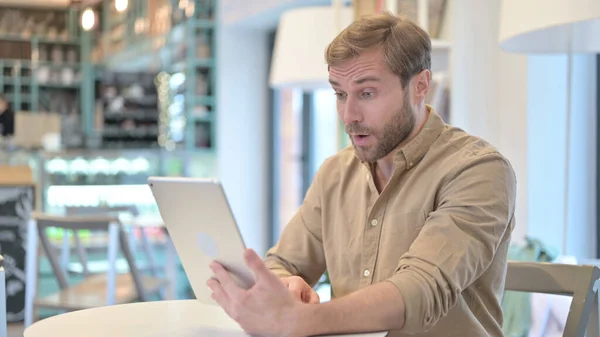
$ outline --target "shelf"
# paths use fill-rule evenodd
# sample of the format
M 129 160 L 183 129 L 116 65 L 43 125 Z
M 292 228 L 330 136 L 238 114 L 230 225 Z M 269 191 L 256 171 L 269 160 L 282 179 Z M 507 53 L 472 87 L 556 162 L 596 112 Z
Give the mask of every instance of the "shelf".
M 207 115 L 205 116 L 191 116 L 191 118 L 194 122 L 213 123 L 214 120 L 212 115 Z
M 18 80 L 13 78 L 13 76 L 8 77 L 10 78 L 5 78 L 3 81 L 4 85 L 17 85 L 28 86 L 32 84 L 31 79 L 22 77 L 19 79 Z M 19 78 L 17 77 L 15 76 L 15 78 Z
M 156 111 L 151 111 L 151 113 L 147 112 L 143 110 L 137 110 L 135 111 L 129 111 L 117 114 L 105 114 L 104 119 L 113 122 L 117 121 L 121 121 L 131 119 L 138 121 L 147 121 L 154 122 L 158 121 L 159 117 Z
M 210 96 L 196 96 L 195 105 L 200 105 L 211 106 L 211 107 L 215 105 L 215 102 L 214 97 Z
M 44 37 L 31 36 L 29 37 L 17 35 L 0 35 L 0 41 L 24 42 L 32 43 L 37 41 L 38 43 L 49 44 L 75 45 L 79 44 L 77 40 L 72 38 L 62 39 L 56 39 Z
M 51 83 L 38 83 L 38 84 L 40 88 L 49 89 L 80 89 L 81 85 L 80 83 L 69 84 Z
M 159 136 L 159 132 L 157 127 L 138 127 L 134 129 L 127 130 L 120 127 L 106 127 L 101 131 L 104 137 L 117 138 L 132 138 L 142 140 L 142 139 L 155 138 Z
M 215 27 L 215 24 L 213 20 L 203 19 L 197 19 L 194 25 L 196 28 L 205 29 L 211 29 Z
M 26 60 L 4 59 L 0 59 L 0 63 L 2 63 L 6 69 L 6 67 L 11 67 L 18 66 L 22 68 L 28 68 L 30 69 L 42 66 L 56 68 L 78 68 L 82 65 L 79 63 L 74 63 L 64 62 L 56 63 L 48 61 L 36 61 Z
M 196 59 L 195 63 L 196 67 L 204 67 L 206 68 L 215 66 L 215 62 L 214 59 L 210 58 L 208 59 Z
M 22 94 L 22 93 L 18 96 L 20 96 L 21 104 L 30 104 L 32 99 L 31 94 Z M 9 102 L 13 102 L 14 103 L 16 99 L 16 95 L 9 93 L 5 93 L 4 95 L 5 99 Z
M 181 61 L 173 64 L 171 67 L 171 71 L 174 72 L 183 72 L 191 68 L 212 68 L 216 65 L 214 59 L 210 58 L 200 58 L 195 60 L 193 65 L 189 66 L 185 61 Z

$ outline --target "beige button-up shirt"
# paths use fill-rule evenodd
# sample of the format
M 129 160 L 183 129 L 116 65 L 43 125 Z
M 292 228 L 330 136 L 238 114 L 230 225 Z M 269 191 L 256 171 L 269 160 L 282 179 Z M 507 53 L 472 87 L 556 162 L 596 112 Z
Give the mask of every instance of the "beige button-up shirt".
M 329 158 L 318 171 L 300 209 L 286 227 L 277 245 L 268 251 L 265 261 L 268 267 L 280 276 L 299 275 L 313 286 L 325 271 L 329 272 L 333 297 L 340 297 L 377 282 L 391 282 L 398 288 L 405 302 L 405 324 L 403 330 L 390 332 L 389 337 L 410 335 L 425 336 L 501 336 L 502 317 L 501 306 L 507 263 L 507 251 L 514 224 L 516 178 L 509 162 L 494 148 L 482 140 L 445 123 L 429 106 L 429 117 L 419 134 L 395 154 L 396 168 L 387 186 L 379 193 L 375 185 L 371 164 L 360 162 L 350 147 Z

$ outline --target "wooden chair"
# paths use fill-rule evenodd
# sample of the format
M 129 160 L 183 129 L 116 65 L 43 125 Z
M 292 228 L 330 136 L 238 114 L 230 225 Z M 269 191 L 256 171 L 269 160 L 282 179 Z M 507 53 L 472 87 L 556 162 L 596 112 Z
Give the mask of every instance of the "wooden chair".
M 567 337 L 600 337 L 600 326 L 599 311 L 598 290 L 600 275 L 600 269 L 590 265 L 576 265 L 509 261 L 505 286 L 505 290 L 573 296 L 563 335 Z
M 82 273 L 85 275 L 106 271 L 105 265 L 92 271 L 88 268 L 87 255 L 86 251 L 81 243 L 80 237 L 77 233 L 73 233 L 73 237 L 76 251 L 80 264 L 76 265 L 70 263 L 70 250 L 65 248 L 70 247 L 69 236 L 65 235 L 63 238 L 63 249 L 61 253 L 61 263 L 65 269 L 72 273 Z M 65 210 L 67 215 L 72 216 L 81 216 L 86 215 L 90 216 L 124 214 L 128 214 L 134 217 L 139 216 L 139 209 L 134 205 L 125 205 L 121 206 L 68 206 Z M 144 265 L 138 265 L 138 269 L 142 271 L 150 270 L 154 276 L 158 276 L 159 269 L 152 251 L 150 242 L 146 232 L 143 228 L 140 232 L 142 245 L 147 261 Z M 136 244 L 131 234 L 130 249 L 135 257 Z M 117 263 L 119 266 L 121 263 Z
M 0 254 L 0 337 L 7 337 L 7 322 L 6 301 L 6 281 L 4 267 L 4 259 Z
M 66 311 L 72 311 L 108 305 L 128 303 L 140 300 L 146 302 L 151 294 L 156 294 L 167 284 L 167 280 L 149 276 L 141 275 L 130 250 L 128 238 L 116 216 L 103 215 L 99 216 L 55 216 L 34 212 L 28 226 L 28 237 L 26 271 L 27 277 L 25 312 L 25 328 L 34 322 L 34 313 L 40 308 L 48 308 Z M 59 250 L 50 242 L 45 230 L 51 227 L 74 231 L 83 230 L 108 233 L 108 269 L 106 274 L 86 275 L 83 281 L 74 285 L 69 284 L 65 270 L 61 266 L 55 252 Z M 56 293 L 40 298 L 36 298 L 37 273 L 38 269 L 37 260 L 38 237 L 43 251 L 48 258 L 54 275 L 58 283 L 60 290 Z M 117 273 L 114 265 L 120 248 L 128 264 L 129 273 Z

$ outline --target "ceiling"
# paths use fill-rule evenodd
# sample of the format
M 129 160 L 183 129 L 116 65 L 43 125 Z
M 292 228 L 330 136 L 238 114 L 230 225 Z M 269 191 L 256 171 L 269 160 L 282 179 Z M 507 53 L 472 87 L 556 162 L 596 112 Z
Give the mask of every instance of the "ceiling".
M 13 5 L 21 7 L 51 7 L 55 8 L 60 7 L 65 7 L 75 1 L 69 0 L 0 0 L 0 5 Z M 82 0 L 78 1 L 83 5 L 95 4 L 102 1 L 100 0 Z
M 268 30 L 277 28 L 279 18 L 285 11 L 299 7 L 314 6 L 331 6 L 332 0 L 221 0 L 220 5 L 221 17 L 225 25 L 234 25 L 242 28 L 257 29 L 264 29 Z
M 241 26 L 245 28 L 271 29 L 275 29 L 280 15 L 287 10 L 299 7 L 331 5 L 331 0 L 222 0 L 219 2 L 224 24 Z M 70 0 L 0 0 L 0 5 L 13 5 L 21 7 L 25 6 L 36 7 L 46 7 L 50 8 L 65 7 L 76 1 Z M 78 0 L 84 5 L 92 5 L 100 2 L 103 0 Z

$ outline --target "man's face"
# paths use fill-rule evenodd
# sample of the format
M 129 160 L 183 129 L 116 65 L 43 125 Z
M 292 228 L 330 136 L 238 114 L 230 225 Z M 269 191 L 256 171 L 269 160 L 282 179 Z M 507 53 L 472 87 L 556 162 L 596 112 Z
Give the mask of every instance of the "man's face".
M 0 113 L 4 112 L 7 108 L 8 107 L 8 103 L 2 98 L 0 98 Z
M 377 161 L 390 153 L 403 141 L 408 138 L 415 126 L 415 114 L 410 104 L 408 87 L 403 91 L 400 79 L 389 68 L 380 49 L 364 52 L 358 57 L 350 60 L 340 65 L 329 69 L 329 78 L 337 98 L 337 111 L 345 126 L 345 130 L 349 134 L 357 155 L 360 160 L 371 162 Z

